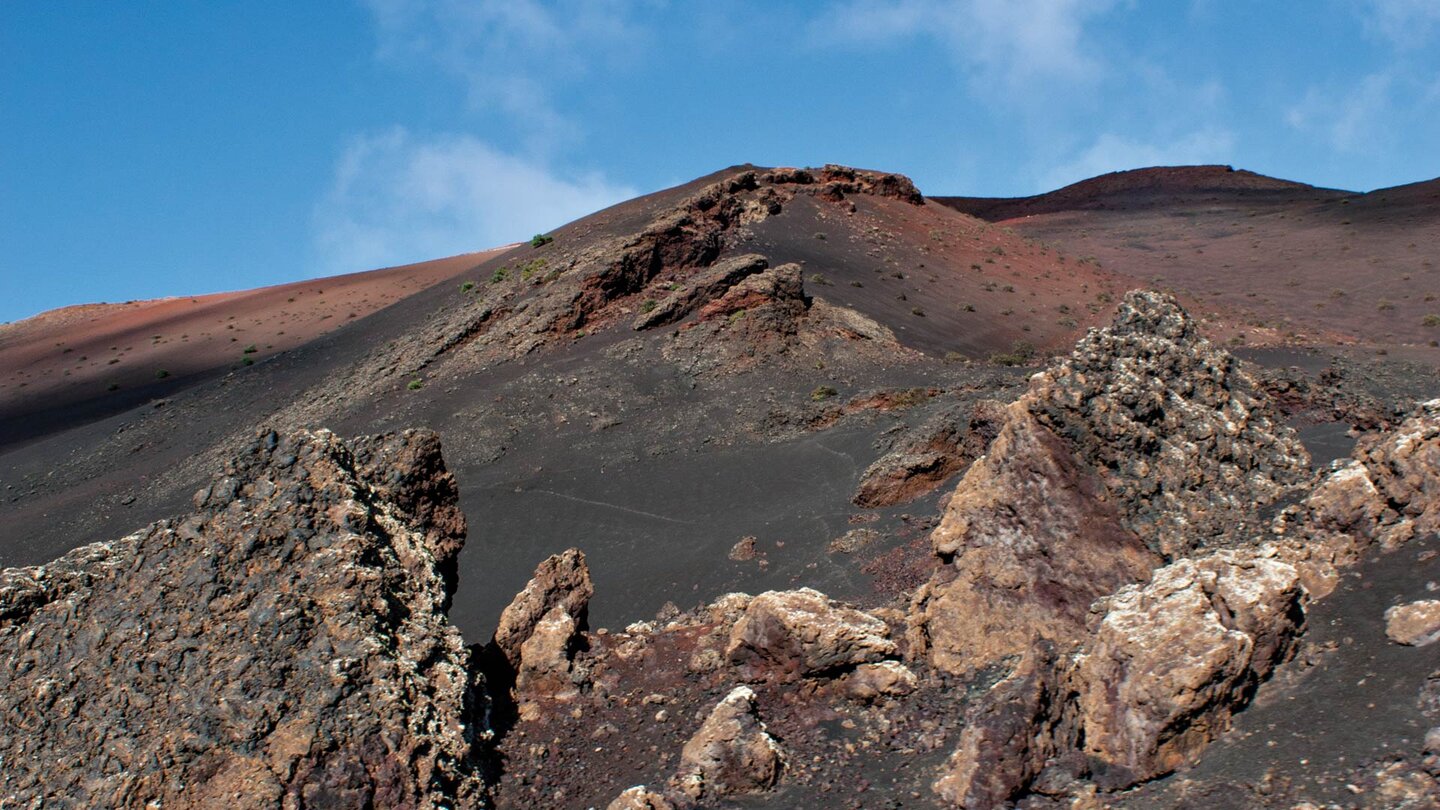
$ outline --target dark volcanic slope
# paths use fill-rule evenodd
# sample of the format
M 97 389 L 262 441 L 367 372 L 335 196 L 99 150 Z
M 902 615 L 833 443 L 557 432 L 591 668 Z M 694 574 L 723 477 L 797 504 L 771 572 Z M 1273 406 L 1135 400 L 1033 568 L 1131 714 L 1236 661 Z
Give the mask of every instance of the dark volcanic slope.
M 478 637 L 542 555 L 577 544 L 589 551 L 600 592 L 593 610 L 601 621 L 629 620 L 673 600 L 685 606 L 727 590 L 784 586 L 803 581 L 858 598 L 906 573 L 876 560 L 916 539 L 933 507 L 920 503 L 864 511 L 850 503 L 865 468 L 898 442 L 925 441 L 903 431 L 1005 391 L 1025 372 L 961 362 L 1000 353 L 1012 362 L 1069 345 L 1085 327 L 1103 319 L 1126 281 L 920 197 L 903 177 L 842 169 L 770 171 L 738 167 L 596 213 L 556 231 L 551 245 L 518 247 L 443 285 L 435 286 L 305 344 L 168 397 L 7 450 L 0 458 L 0 483 L 8 521 L 0 533 L 0 565 L 40 563 L 82 543 L 115 535 L 181 510 L 209 470 L 262 426 L 334 429 L 348 435 L 421 425 L 441 433 L 474 529 L 461 563 L 462 588 L 452 615 L 469 636 Z M 757 552 L 748 560 L 730 560 L 732 546 L 753 536 Z M 859 527 L 864 532 L 833 555 L 827 545 Z
M 1440 180 L 1359 194 L 1311 187 L 1220 167 L 1174 167 L 1116 173 L 1034 197 L 1014 199 L 942 198 L 938 200 L 1073 255 L 1092 257 L 1108 269 L 1172 289 L 1234 314 L 1250 343 L 1358 343 L 1390 348 L 1433 364 L 1440 358 L 1429 348 L 1440 336 L 1440 274 L 1435 256 L 1440 253 Z

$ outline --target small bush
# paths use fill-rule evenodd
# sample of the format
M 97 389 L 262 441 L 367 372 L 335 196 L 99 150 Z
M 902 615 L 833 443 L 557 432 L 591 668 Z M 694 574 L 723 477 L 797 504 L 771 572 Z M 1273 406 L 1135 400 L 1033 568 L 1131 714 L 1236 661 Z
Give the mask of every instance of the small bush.
M 1391 302 L 1387 300 L 1382 300 L 1377 305 L 1377 311 L 1391 311 L 1395 309 L 1395 305 Z
M 911 310 L 912 315 L 920 317 L 925 317 L 925 314 L 922 308 L 918 307 L 913 307 Z
M 171 374 L 166 370 L 162 369 L 157 371 L 155 375 L 157 379 L 163 379 L 168 378 Z
M 461 292 L 469 292 L 475 289 L 476 286 L 474 282 L 470 281 L 464 281 L 460 286 Z
M 824 385 L 816 387 L 812 392 L 810 396 L 813 401 L 820 401 L 834 397 L 838 395 L 838 391 L 832 387 Z
M 246 346 L 243 350 L 243 354 L 252 354 L 257 352 L 257 348 L 255 344 L 251 344 Z
M 1024 365 L 1034 358 L 1036 351 L 1034 345 L 1026 341 L 1018 341 L 1012 345 L 1010 352 L 992 354 L 990 359 L 992 363 L 1009 366 L 1017 366 Z
M 813 284 L 821 286 L 831 286 L 832 283 L 822 274 L 818 272 L 810 274 L 809 281 Z
M 543 258 L 536 258 L 522 265 L 520 269 L 520 276 L 522 280 L 529 281 L 534 275 L 547 266 L 547 261 Z
M 502 266 L 494 271 L 490 278 L 490 283 L 494 284 L 506 281 L 509 277 L 510 272 L 508 267 Z
M 530 241 L 530 246 L 533 248 L 538 248 L 551 243 L 554 241 L 553 237 L 547 234 L 536 234 Z
M 657 301 L 653 299 L 647 299 L 641 304 L 642 311 L 648 313 L 654 310 L 658 305 Z
M 1422 324 L 1427 327 L 1433 328 L 1440 327 L 1440 315 L 1434 314 L 1428 314 L 1422 320 Z
M 254 359 L 248 356 L 243 356 L 240 363 L 244 366 L 250 366 L 254 364 Z
M 119 390 L 120 387 L 118 383 L 112 383 L 107 387 L 107 391 L 113 392 Z
M 962 310 L 966 312 L 975 312 L 976 310 L 973 304 L 967 303 L 962 306 Z
M 420 378 L 413 379 L 407 384 L 407 388 L 412 391 L 419 390 L 423 387 L 424 383 Z

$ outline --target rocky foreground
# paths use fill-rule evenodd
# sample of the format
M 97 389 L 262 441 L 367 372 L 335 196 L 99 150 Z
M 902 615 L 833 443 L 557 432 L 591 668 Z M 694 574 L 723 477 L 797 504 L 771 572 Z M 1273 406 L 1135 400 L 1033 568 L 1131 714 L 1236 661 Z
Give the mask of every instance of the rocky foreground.
M 930 580 L 889 605 L 850 606 L 809 588 L 727 596 L 616 630 L 587 626 L 594 587 L 580 549 L 547 558 L 500 618 L 493 640 L 468 647 L 445 617 L 466 525 L 435 434 L 418 431 L 348 442 L 322 431 L 263 435 L 195 497 L 195 512 L 116 541 L 82 548 L 48 565 L 0 573 L 0 807 L 573 807 L 822 806 L 1097 807 L 1125 800 L 1127 790 L 1196 764 L 1299 647 L 1312 605 L 1332 594 L 1347 567 L 1440 532 L 1440 401 L 1425 404 L 1396 429 L 1363 438 L 1353 456 L 1319 477 L 1267 393 L 1167 296 L 1132 292 L 1110 328 L 1091 331 L 1070 356 L 1036 376 L 1013 404 L 989 403 L 924 430 L 864 474 L 856 502 L 897 503 L 963 469 L 931 538 Z M 1440 725 L 1423 742 L 1396 753 L 1389 792 L 1376 792 L 1367 807 L 1440 804 Z M 792 269 L 749 259 L 713 271 L 728 291 L 704 307 L 755 306 L 750 297 L 804 307 Z M 1440 639 L 1440 603 L 1425 599 L 1385 613 L 1392 642 L 1420 649 Z M 698 303 L 681 297 L 659 303 L 635 328 L 662 322 Z

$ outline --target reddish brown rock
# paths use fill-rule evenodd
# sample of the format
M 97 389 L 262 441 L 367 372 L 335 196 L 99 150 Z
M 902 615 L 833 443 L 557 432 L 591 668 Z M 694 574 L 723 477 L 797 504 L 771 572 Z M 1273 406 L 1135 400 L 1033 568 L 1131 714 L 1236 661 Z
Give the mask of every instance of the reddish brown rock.
M 1069 733 L 1061 724 L 1064 697 L 1057 680 L 1056 657 L 1053 645 L 1041 643 L 1029 650 L 1009 676 L 998 683 L 968 711 L 958 746 L 946 762 L 932 788 L 944 801 L 961 808 L 998 808 L 1026 791 L 1054 756 L 1069 743 Z
M 673 810 L 674 806 L 663 794 L 652 791 L 642 785 L 629 788 L 623 792 L 607 805 L 606 810 Z
M 918 678 L 910 668 L 897 661 L 883 661 L 879 662 L 860 664 L 844 681 L 845 694 L 860 700 L 871 701 L 886 697 L 901 697 L 913 693 L 918 685 Z
M 1025 652 L 1035 636 L 1072 646 L 1085 636 L 1084 621 L 1093 600 L 1143 578 L 1167 557 L 1186 554 L 1198 546 L 1246 543 L 1262 530 L 1262 507 L 1297 491 L 1308 475 L 1309 458 L 1290 430 L 1278 423 L 1267 400 L 1232 357 L 1200 336 L 1189 316 L 1167 295 L 1136 291 L 1127 295 L 1111 328 L 1090 331 L 1068 359 L 1033 377 L 1028 391 L 1007 409 L 1004 426 L 984 457 L 971 466 L 958 485 L 932 538 L 935 553 L 948 564 L 917 592 L 911 614 L 910 649 L 945 670 L 961 673 Z

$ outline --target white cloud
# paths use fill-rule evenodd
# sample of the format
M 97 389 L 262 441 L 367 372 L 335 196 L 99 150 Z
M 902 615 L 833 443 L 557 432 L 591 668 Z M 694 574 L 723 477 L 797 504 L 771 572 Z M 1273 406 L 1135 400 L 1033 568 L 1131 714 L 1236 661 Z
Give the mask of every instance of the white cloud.
M 332 188 L 315 210 L 316 250 L 327 271 L 347 272 L 474 251 L 524 239 L 637 194 L 633 189 L 612 183 L 597 175 L 565 178 L 537 163 L 499 151 L 473 137 L 458 134 L 419 139 L 400 127 L 384 133 L 354 139 L 338 161 Z
M 1440 28 L 1440 3 L 1435 0 L 1361 0 L 1361 10 L 1367 31 L 1389 40 L 1402 48 L 1417 48 L 1425 45 Z
M 837 11 L 818 18 L 812 24 L 810 36 L 818 45 L 838 42 L 855 46 L 917 38 L 932 38 L 940 41 L 960 64 L 972 71 L 978 87 L 1006 95 L 1047 81 L 1068 85 L 1096 80 L 1104 68 L 1085 36 L 1085 23 L 1114 6 L 1114 0 L 852 0 Z
M 1046 172 L 1041 179 L 1041 189 L 1049 190 L 1109 172 L 1155 166 L 1161 166 L 1230 163 L 1235 150 L 1235 139 L 1231 133 L 1223 129 L 1207 128 L 1161 143 L 1147 142 L 1109 133 L 1103 134 L 1073 159 Z
M 464 83 L 472 106 L 498 110 L 527 131 L 527 145 L 539 152 L 576 137 L 576 127 L 556 108 L 554 89 L 589 73 L 597 62 L 611 63 L 631 58 L 646 35 L 634 12 L 650 3 L 645 0 L 562 0 L 548 3 L 537 0 L 364 0 L 375 18 L 379 58 L 399 66 L 436 67 Z
M 1341 92 L 1312 87 L 1301 101 L 1289 108 L 1285 115 L 1286 123 L 1296 130 L 1323 138 L 1334 150 L 1349 153 L 1364 153 L 1385 136 L 1380 128 L 1390 117 L 1390 93 L 1394 78 L 1386 73 L 1376 73 L 1365 77 L 1353 87 Z

